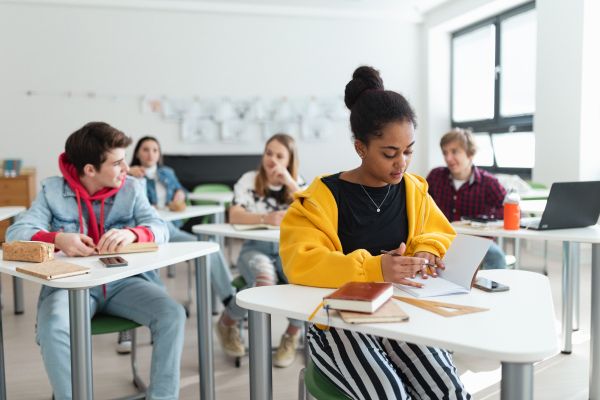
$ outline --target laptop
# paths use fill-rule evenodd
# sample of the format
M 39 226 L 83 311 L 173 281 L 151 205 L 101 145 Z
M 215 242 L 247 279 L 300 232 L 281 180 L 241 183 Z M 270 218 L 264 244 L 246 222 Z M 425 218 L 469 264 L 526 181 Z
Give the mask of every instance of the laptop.
M 587 181 L 583 182 L 559 182 L 552 185 L 545 209 L 541 217 L 525 218 L 521 218 L 520 225 L 524 229 L 545 230 L 576 228 L 584 227 L 596 224 L 600 216 L 600 181 Z

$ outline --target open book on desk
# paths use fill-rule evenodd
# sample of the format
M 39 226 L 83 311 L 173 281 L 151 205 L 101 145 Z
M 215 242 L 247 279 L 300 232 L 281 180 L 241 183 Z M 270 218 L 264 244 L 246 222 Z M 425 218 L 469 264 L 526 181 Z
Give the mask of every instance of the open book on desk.
M 439 268 L 437 270 L 438 277 L 434 279 L 431 275 L 426 279 L 421 278 L 421 274 L 417 274 L 416 278 L 408 280 L 425 284 L 423 288 L 419 288 L 398 284 L 394 284 L 394 286 L 418 298 L 465 293 L 469 293 L 476 275 L 478 269 L 492 242 L 491 239 L 468 235 L 458 234 L 447 251 L 442 260 L 446 267 L 445 271 Z
M 279 230 L 280 228 L 279 226 L 275 226 L 266 224 L 231 224 L 235 230 L 239 231 L 258 230 Z

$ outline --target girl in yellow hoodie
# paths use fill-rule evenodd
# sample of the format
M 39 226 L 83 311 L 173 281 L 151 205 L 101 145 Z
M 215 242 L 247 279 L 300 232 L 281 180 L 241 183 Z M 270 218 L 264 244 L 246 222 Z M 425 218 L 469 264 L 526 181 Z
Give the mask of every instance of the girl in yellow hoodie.
M 318 177 L 306 190 L 295 193 L 295 199 L 281 223 L 280 253 L 285 273 L 290 283 L 320 287 L 337 288 L 349 281 L 383 281 L 419 286 L 408 279 L 419 273 L 428 278 L 425 263 L 437 265 L 430 269 L 431 278 L 437 278 L 436 268 L 445 268 L 441 260 L 455 235 L 454 230 L 427 192 L 427 184 L 424 179 L 406 172 L 411 159 L 415 142 L 414 130 L 416 119 L 413 109 L 404 97 L 397 93 L 385 90 L 379 72 L 370 67 L 359 67 L 346 87 L 345 102 L 350 111 L 350 123 L 361 164 L 358 168 L 332 175 Z M 441 349 L 392 340 L 336 328 L 325 331 L 313 325 L 308 333 L 312 361 L 323 376 L 352 399 L 452 399 L 471 399 L 461 382 L 448 352 Z M 380 255 L 381 250 L 390 250 L 405 256 Z

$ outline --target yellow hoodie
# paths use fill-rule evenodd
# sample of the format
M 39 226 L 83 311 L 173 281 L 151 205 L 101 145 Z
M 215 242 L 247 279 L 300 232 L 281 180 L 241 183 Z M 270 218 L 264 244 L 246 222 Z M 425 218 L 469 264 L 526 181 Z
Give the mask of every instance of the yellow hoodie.
M 338 233 L 338 211 L 336 202 L 328 187 L 321 180 L 322 176 L 318 176 L 306 190 L 295 193 L 295 199 L 282 221 L 279 253 L 283 263 L 284 272 L 290 283 L 318 287 L 337 288 L 350 281 L 383 281 L 381 266 L 381 255 L 374 256 L 362 248 L 344 256 Z M 455 231 L 428 193 L 427 182 L 421 177 L 405 173 L 407 212 L 409 232 L 404 255 L 411 256 L 423 250 L 442 258 L 455 236 Z

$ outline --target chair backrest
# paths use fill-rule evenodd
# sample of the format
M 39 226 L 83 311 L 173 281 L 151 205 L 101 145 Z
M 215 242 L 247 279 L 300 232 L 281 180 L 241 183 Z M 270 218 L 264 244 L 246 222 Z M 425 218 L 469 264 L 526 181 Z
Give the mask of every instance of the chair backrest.
M 220 192 L 233 192 L 232 188 L 225 184 L 220 184 L 217 183 L 213 184 L 204 184 L 196 186 L 193 190 L 193 193 Z M 194 200 L 191 204 L 198 205 L 212 205 L 217 203 L 210 201 L 198 200 Z M 204 224 L 209 223 L 211 216 L 207 215 L 202 218 L 202 223 Z M 230 203 L 226 203 L 225 208 L 229 207 Z
M 323 376 L 321 374 L 315 367 L 311 359 L 307 365 L 304 378 L 306 387 L 311 395 L 318 400 L 347 400 L 348 398 Z

